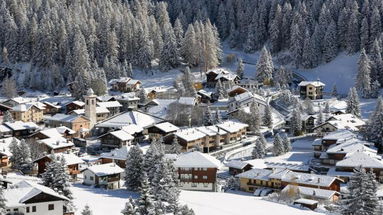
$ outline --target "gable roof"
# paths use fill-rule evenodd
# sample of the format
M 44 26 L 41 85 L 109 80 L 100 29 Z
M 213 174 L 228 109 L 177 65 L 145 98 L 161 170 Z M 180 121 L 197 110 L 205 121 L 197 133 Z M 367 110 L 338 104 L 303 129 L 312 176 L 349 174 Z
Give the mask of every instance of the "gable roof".
M 353 167 L 372 168 L 383 169 L 383 162 L 380 157 L 379 158 L 376 154 L 374 155 L 364 152 L 356 152 L 349 155 L 343 160 L 339 161 L 336 163 L 336 167 Z
M 62 122 L 72 122 L 77 119 L 80 118 L 85 118 L 83 119 L 89 120 L 88 118 L 82 115 L 74 115 L 60 114 L 56 114 L 54 115 L 49 117 L 45 117 L 46 120 Z
M 106 135 L 109 134 L 117 138 L 122 141 L 127 141 L 132 140 L 135 138 L 132 135 L 127 132 L 123 130 L 116 130 L 118 131 L 113 131 L 103 135 L 101 137 Z
M 140 126 L 141 128 L 145 128 L 158 123 L 165 121 L 164 120 L 158 117 L 152 116 L 148 114 L 137 111 L 129 111 L 114 116 L 103 121 L 97 124 L 96 127 L 103 127 L 118 128 L 122 128 L 123 126 L 127 126 L 131 124 L 134 124 Z
M 84 171 L 88 170 L 94 173 L 95 175 L 100 176 L 104 176 L 116 174 L 120 174 L 120 173 L 124 172 L 124 170 L 114 163 L 106 163 L 108 164 L 95 165 L 91 166 L 84 170 Z
M 325 84 L 323 82 L 319 81 L 304 81 L 300 82 L 298 86 L 303 86 L 312 85 L 316 87 L 325 86 Z
M 114 159 L 119 160 L 127 160 L 129 149 L 130 151 L 130 146 L 122 146 L 121 148 L 115 149 L 110 152 L 104 153 L 103 153 L 99 156 L 102 158 Z
M 18 183 L 17 183 L 14 188 L 5 189 L 3 194 L 4 194 L 5 199 L 7 200 L 5 203 L 7 207 L 17 207 L 22 206 L 26 203 L 25 202 L 34 197 L 42 193 L 56 197 L 64 201 L 69 201 L 69 199 L 59 194 L 53 190 L 49 188 L 39 184 L 28 181 L 22 181 Z
M 174 164 L 177 168 L 220 168 L 221 164 L 221 162 L 215 158 L 207 154 L 206 154 L 196 151 L 192 152 L 188 152 L 183 154 L 180 154 Z
M 206 136 L 205 134 L 199 131 L 195 128 L 189 128 L 185 129 L 181 129 L 174 133 L 177 137 L 182 139 L 188 142 L 195 140 L 200 139 Z
M 224 165 L 231 168 L 239 169 L 242 169 L 248 165 L 249 165 L 253 166 L 252 165 L 246 162 L 238 160 L 232 160 L 230 161 Z
M 165 122 L 157 124 L 156 124 L 153 126 L 167 133 L 169 132 L 173 132 L 179 130 L 179 127 L 176 126 L 169 122 Z
M 15 131 L 29 129 L 38 129 L 39 127 L 39 126 L 32 122 L 24 122 L 20 121 L 17 121 L 13 122 L 5 122 L 4 125 L 5 125 L 11 129 L 11 130 Z
M 104 102 L 97 102 L 97 105 L 100 107 L 109 108 L 122 107 L 122 105 L 117 101 L 108 101 Z
M 286 192 L 291 188 L 296 187 L 301 195 L 303 195 L 306 197 L 310 197 L 315 199 L 319 199 L 328 200 L 334 196 L 335 195 L 339 195 L 339 192 L 333 190 L 329 190 L 314 188 L 299 186 L 287 185 L 282 191 L 282 192 Z
M 96 107 L 96 114 L 100 114 L 109 113 L 111 112 L 105 107 Z M 75 114 L 80 115 L 84 115 L 85 113 L 85 109 L 79 109 L 71 111 Z
M 239 131 L 240 130 L 248 127 L 248 125 L 244 123 L 239 122 L 234 120 L 229 120 L 218 124 L 216 126 L 230 133 L 234 133 Z

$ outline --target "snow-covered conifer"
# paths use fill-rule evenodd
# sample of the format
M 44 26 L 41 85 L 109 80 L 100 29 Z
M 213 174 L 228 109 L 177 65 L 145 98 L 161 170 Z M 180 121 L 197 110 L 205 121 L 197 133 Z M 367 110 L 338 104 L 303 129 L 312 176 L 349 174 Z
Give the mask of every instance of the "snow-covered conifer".
M 141 184 L 143 173 L 143 153 L 139 146 L 137 145 L 133 145 L 135 146 L 130 147 L 126 163 L 125 174 L 125 185 L 127 189 L 135 191 L 139 189 L 139 187 Z
M 267 105 L 265 110 L 265 114 L 263 116 L 263 124 L 269 128 L 272 128 L 273 124 L 272 112 L 271 109 L 270 105 Z
M 93 213 L 90 208 L 89 205 L 85 205 L 84 209 L 82 210 L 81 215 L 92 215 Z
M 3 122 L 14 122 L 14 120 L 12 114 L 11 115 L 10 111 L 6 111 L 4 114 L 3 118 Z
M 358 72 L 355 86 L 357 90 L 363 98 L 367 98 L 370 96 L 371 92 L 371 80 L 370 76 L 371 70 L 371 62 L 364 49 L 362 49 L 358 64 Z
M 285 135 L 283 135 L 282 139 L 283 149 L 285 153 L 291 151 L 292 148 L 290 140 L 287 135 L 286 133 Z
M 266 47 L 263 47 L 261 53 L 261 55 L 257 63 L 256 68 L 256 77 L 258 81 L 262 83 L 269 84 L 271 83 L 273 77 L 272 76 L 274 70 L 274 66 L 272 60 L 271 54 L 270 53 Z
M 290 121 L 290 131 L 293 135 L 297 136 L 302 134 L 302 121 L 300 111 L 296 109 L 294 109 L 292 113 L 292 115 Z
M 244 74 L 244 66 L 243 61 L 240 57 L 238 60 L 238 65 L 236 71 L 237 76 L 242 79 Z
M 354 87 L 352 88 L 351 88 L 348 95 L 347 102 L 346 113 L 350 113 L 358 117 L 362 116 L 361 115 L 360 108 L 360 104 L 359 99 L 356 88 Z
M 274 136 L 273 147 L 273 154 L 276 156 L 282 155 L 284 152 L 284 150 L 283 141 L 281 137 L 278 133 Z

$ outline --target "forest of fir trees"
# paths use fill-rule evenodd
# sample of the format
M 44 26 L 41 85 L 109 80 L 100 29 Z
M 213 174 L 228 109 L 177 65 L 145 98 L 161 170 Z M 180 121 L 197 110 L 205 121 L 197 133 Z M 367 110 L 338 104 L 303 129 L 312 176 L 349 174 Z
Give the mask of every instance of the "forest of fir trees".
M 182 64 L 192 67 L 199 67 L 204 70 L 217 66 L 220 60 L 221 54 L 220 42 L 217 29 L 209 20 L 201 21 L 197 20 L 185 24 L 178 20 L 171 21 L 168 14 L 166 3 L 146 0 L 124 1 L 101 0 L 87 1 L 27 0 L 6 0 L 1 2 L 0 9 L 0 45 L 2 49 L 1 62 L 3 66 L 7 66 L 18 70 L 14 78 L 18 86 L 40 90 L 59 90 L 72 82 L 74 96 L 80 97 L 86 88 L 95 84 L 105 85 L 108 80 L 124 76 L 132 76 L 132 66 L 147 71 L 151 69 L 153 65 L 157 65 L 160 70 L 165 72 Z
M 251 53 L 255 52 L 266 46 L 278 64 L 292 64 L 299 68 L 312 68 L 332 60 L 341 52 L 352 54 L 365 53 L 368 58 L 369 67 L 359 68 L 369 70 L 370 87 L 383 86 L 382 61 L 383 48 L 382 23 L 383 2 L 379 0 L 320 0 L 316 1 L 302 0 L 171 0 L 158 1 L 154 0 L 127 0 L 123 1 L 103 0 L 68 1 L 46 0 L 4 0 L 0 6 L 0 48 L 2 48 L 2 64 L 10 65 L 18 69 L 23 68 L 15 77 L 18 86 L 35 89 L 58 90 L 70 83 L 78 90 L 73 93 L 78 97 L 86 87 L 97 85 L 105 85 L 108 80 L 122 76 L 131 76 L 132 67 L 147 71 L 152 70 L 154 65 L 162 71 L 166 71 L 186 65 L 206 70 L 220 64 L 222 55 L 221 44 L 226 43 L 231 47 Z M 364 87 L 369 78 L 364 78 Z

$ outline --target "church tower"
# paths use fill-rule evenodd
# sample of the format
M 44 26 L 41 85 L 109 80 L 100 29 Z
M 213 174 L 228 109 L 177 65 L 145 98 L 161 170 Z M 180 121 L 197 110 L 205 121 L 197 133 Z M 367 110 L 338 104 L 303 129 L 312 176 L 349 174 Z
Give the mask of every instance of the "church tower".
M 86 95 L 84 96 L 85 102 L 85 116 L 90 119 L 90 129 L 97 123 L 96 108 L 96 97 L 97 97 L 94 93 L 94 91 L 90 88 L 89 88 Z

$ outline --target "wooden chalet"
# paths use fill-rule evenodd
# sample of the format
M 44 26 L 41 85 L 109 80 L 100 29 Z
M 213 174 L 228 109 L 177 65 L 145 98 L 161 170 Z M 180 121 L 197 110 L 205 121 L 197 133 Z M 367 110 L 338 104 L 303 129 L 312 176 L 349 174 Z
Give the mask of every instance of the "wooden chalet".
M 225 164 L 229 169 L 229 174 L 232 175 L 236 175 L 249 170 L 254 166 L 246 162 L 238 160 L 232 160 Z
M 124 171 L 124 170 L 114 163 L 105 163 L 107 164 L 95 165 L 91 166 L 82 171 L 84 177 L 83 182 L 83 184 L 92 186 L 105 188 L 108 189 L 116 189 L 120 188 L 121 173 L 125 172 Z
M 162 123 L 156 124 L 152 126 L 147 129 L 149 136 L 150 139 L 152 140 L 161 138 L 173 133 L 179 130 L 180 129 L 176 126 L 168 122 L 164 122 Z
M 37 174 L 40 175 L 44 173 L 46 169 L 47 164 L 50 162 L 54 159 L 61 158 L 65 159 L 67 173 L 70 175 L 71 179 L 75 180 L 77 179 L 77 175 L 80 174 L 80 170 L 79 165 L 85 162 L 82 159 L 77 156 L 73 154 L 63 153 L 59 153 L 57 154 L 49 154 L 42 157 L 33 161 L 33 163 L 35 163 L 37 167 Z
M 66 106 L 66 113 L 67 113 L 71 112 L 75 110 L 82 109 L 85 107 L 85 103 L 82 101 L 73 101 L 71 102 L 67 104 L 66 104 L 65 108 Z
M 116 148 L 120 148 L 124 146 L 128 146 L 131 145 L 134 139 L 134 137 L 130 134 L 127 132 L 123 130 L 119 130 L 115 131 L 112 131 L 100 136 L 99 138 L 101 141 L 101 147 L 104 148 L 112 149 Z

